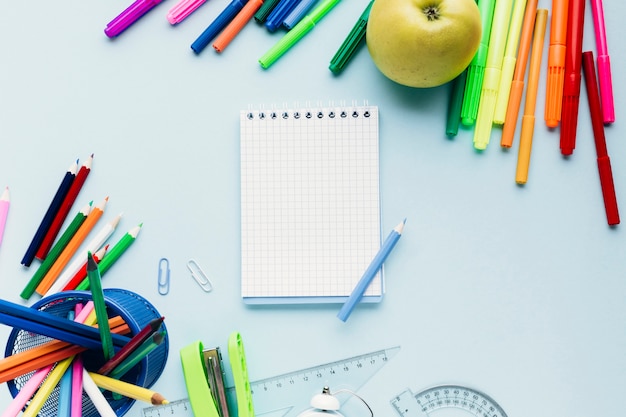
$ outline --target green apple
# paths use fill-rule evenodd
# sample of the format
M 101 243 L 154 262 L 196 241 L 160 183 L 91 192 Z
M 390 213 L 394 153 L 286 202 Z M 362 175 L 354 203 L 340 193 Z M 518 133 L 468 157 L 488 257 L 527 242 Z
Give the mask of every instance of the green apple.
M 375 0 L 371 9 L 367 25 L 366 40 L 369 52 L 377 68 L 388 78 L 402 85 L 422 88 L 439 86 L 455 78 L 468 66 L 478 48 L 482 32 L 480 13 L 475 0 Z

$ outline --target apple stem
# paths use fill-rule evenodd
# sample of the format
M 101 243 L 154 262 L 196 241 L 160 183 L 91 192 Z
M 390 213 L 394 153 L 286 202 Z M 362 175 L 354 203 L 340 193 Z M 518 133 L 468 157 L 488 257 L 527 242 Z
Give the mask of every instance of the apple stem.
M 429 21 L 431 21 L 438 20 L 439 16 L 440 16 L 438 7 L 436 6 L 431 5 L 423 8 L 423 12 L 427 17 Z

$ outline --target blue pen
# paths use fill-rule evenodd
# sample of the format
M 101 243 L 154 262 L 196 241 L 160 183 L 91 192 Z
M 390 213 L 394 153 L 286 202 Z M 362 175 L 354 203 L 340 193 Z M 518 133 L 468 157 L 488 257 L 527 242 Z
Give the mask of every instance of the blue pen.
M 267 18 L 265 24 L 266 28 L 271 32 L 273 32 L 282 25 L 284 20 L 287 16 L 298 4 L 302 0 L 281 0 L 276 7 L 275 7 Z
M 305 15 L 312 7 L 318 0 L 301 0 L 289 14 L 284 18 L 283 22 L 283 26 L 288 30 L 292 29 Z
M 392 250 L 400 238 L 406 221 L 406 219 L 393 229 L 386 239 L 378 252 L 368 267 L 337 315 L 339 319 L 345 322 L 358 302 L 360 301 L 369 285 L 381 268 L 385 260 Z
M 248 0 L 233 0 L 215 19 L 204 31 L 191 45 L 191 48 L 197 55 L 227 26 L 244 6 Z

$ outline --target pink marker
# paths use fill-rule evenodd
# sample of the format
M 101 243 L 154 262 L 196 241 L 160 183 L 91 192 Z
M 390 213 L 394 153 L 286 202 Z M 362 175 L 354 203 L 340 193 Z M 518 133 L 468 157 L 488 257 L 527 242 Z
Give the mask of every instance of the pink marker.
M 591 0 L 591 5 L 593 17 L 598 58 L 597 57 L 599 85 L 602 107 L 603 123 L 613 123 L 615 119 L 612 80 L 610 64 L 610 59 L 608 53 L 603 6 L 602 0 Z
M 166 17 L 170 24 L 174 25 L 180 23 L 203 4 L 207 1 L 205 0 L 180 0 L 175 6 L 170 9 Z
M 137 0 L 110 22 L 107 25 L 104 31 L 106 35 L 111 38 L 117 36 L 138 20 L 141 17 L 164 0 Z

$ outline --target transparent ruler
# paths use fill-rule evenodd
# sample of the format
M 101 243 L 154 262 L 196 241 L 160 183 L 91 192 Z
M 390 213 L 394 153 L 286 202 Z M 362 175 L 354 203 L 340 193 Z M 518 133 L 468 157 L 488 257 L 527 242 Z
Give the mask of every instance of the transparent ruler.
M 313 394 L 320 393 L 323 387 L 328 386 L 332 392 L 342 389 L 358 390 L 399 351 L 400 347 L 394 347 L 385 349 L 303 369 L 250 383 L 255 413 L 255 416 L 280 417 L 293 417 L 310 407 L 309 403 Z M 193 417 L 191 406 L 188 399 L 181 399 L 162 406 L 147 407 L 142 410 L 143 417 Z M 234 387 L 228 388 L 229 404 L 234 404 Z
M 508 417 L 503 409 L 491 398 L 485 394 L 474 389 L 455 385 L 441 385 L 424 390 L 414 395 L 409 389 L 394 397 L 391 401 L 392 406 L 401 417 L 427 417 L 432 413 L 440 409 L 449 408 L 453 408 L 463 410 L 478 417 Z

